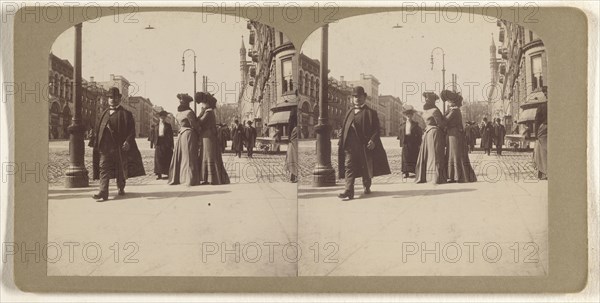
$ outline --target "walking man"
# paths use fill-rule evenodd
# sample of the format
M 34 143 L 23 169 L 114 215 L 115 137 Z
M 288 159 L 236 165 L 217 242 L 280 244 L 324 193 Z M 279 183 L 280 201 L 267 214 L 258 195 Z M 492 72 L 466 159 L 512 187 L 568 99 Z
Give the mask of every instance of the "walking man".
M 244 133 L 245 133 L 243 125 L 238 122 L 240 121 L 236 119 L 234 122 L 234 126 L 232 130 L 232 149 L 235 153 L 238 158 L 241 158 L 241 154 L 243 150 L 244 140 Z
M 253 154 L 253 149 L 255 146 L 256 139 L 257 137 L 257 133 L 256 129 L 252 126 L 252 121 L 247 121 L 247 126 L 244 131 L 245 131 L 245 135 L 247 151 L 248 158 L 252 158 Z
M 506 132 L 504 125 L 501 124 L 501 119 L 496 117 L 495 122 L 496 122 L 494 126 L 494 135 L 496 147 L 497 155 L 502 155 L 502 148 L 504 143 L 504 139 Z
M 388 162 L 386 153 L 381 143 L 379 121 L 376 111 L 370 108 L 365 104 L 367 96 L 362 86 L 357 86 L 353 88 L 353 107 L 347 113 L 344 120 L 341 136 L 338 142 L 340 146 L 340 153 L 344 155 L 340 162 L 345 164 L 340 167 L 340 174 L 344 170 L 345 184 L 345 191 L 337 196 L 344 200 L 350 200 L 354 198 L 354 185 L 356 177 L 362 177 L 362 181 L 364 188 L 364 194 L 371 194 L 371 181 L 373 177 L 390 174 L 390 168 Z
M 96 126 L 95 131 L 95 135 L 88 145 L 99 151 L 99 157 L 94 160 L 99 161 L 99 165 L 94 165 L 99 171 L 94 170 L 94 179 L 99 179 L 99 193 L 94 195 L 93 198 L 100 202 L 108 199 L 109 178 L 117 178 L 118 195 L 125 195 L 125 181 L 127 177 L 133 177 L 145 175 L 142 159 L 135 141 L 135 123 L 132 113 L 125 109 L 120 105 L 121 99 L 121 95 L 117 87 L 112 87 L 109 91 L 108 102 L 109 108 L 105 110 Z

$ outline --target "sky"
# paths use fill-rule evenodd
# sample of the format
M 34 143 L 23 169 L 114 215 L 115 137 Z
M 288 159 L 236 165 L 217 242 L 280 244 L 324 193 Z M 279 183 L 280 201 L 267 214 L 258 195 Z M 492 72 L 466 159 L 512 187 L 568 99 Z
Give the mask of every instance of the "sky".
M 132 83 L 130 94 L 149 98 L 153 104 L 163 106 L 167 111 L 175 112 L 178 102 L 176 95 L 182 92 L 193 95 L 193 54 L 188 51 L 185 58 L 185 72 L 182 72 L 182 54 L 188 47 L 195 50 L 197 57 L 197 90 L 201 92 L 203 75 L 209 76 L 209 82 L 214 83 L 208 90 L 216 94 L 220 102 L 237 102 L 236 98 L 240 79 L 239 62 L 239 51 L 243 34 L 248 48 L 248 31 L 246 27 L 246 19 L 230 16 L 206 15 L 204 21 L 199 13 L 171 12 L 145 12 L 136 14 L 128 19 L 110 16 L 83 23 L 82 30 L 82 77 L 88 81 L 92 75 L 97 82 L 110 81 L 110 74 L 122 75 Z M 52 48 L 52 52 L 59 57 L 74 62 L 74 29 L 72 28 L 59 35 Z M 153 26 L 154 30 L 143 29 L 149 25 Z
M 480 101 L 485 99 L 491 76 L 489 64 L 492 33 L 497 47 L 499 46 L 497 21 L 478 15 L 463 15 L 454 22 L 448 22 L 455 18 L 451 13 L 438 15 L 440 22 L 435 21 L 436 15 L 414 16 L 403 16 L 401 12 L 393 12 L 359 16 L 343 19 L 329 25 L 329 65 L 330 75 L 339 80 L 341 75 L 347 80 L 358 80 L 361 73 L 374 75 L 380 82 L 379 91 L 380 95 L 390 94 L 401 98 L 401 100 L 420 109 L 422 105 L 422 91 L 437 91 L 435 84 L 441 87 L 442 77 L 442 53 L 439 49 L 434 52 L 434 66 L 431 70 L 431 52 L 436 47 L 442 47 L 445 53 L 446 83 L 450 83 L 452 73 L 456 74 L 465 101 Z M 320 59 L 321 31 L 317 30 L 311 34 L 302 47 L 302 52 L 311 58 Z M 398 24 L 404 28 L 391 28 Z

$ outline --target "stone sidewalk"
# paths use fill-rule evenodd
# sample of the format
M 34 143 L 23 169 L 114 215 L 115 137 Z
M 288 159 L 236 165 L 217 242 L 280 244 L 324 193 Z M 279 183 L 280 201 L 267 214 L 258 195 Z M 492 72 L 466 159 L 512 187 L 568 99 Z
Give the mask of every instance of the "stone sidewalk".
M 401 152 L 396 139 L 383 138 L 393 175 L 374 178 L 371 195 L 362 195 L 362 187 L 359 178 L 356 185 L 358 197 L 350 201 L 342 201 L 335 196 L 343 190 L 343 179 L 335 187 L 312 188 L 308 172 L 298 188 L 299 242 L 329 248 L 320 250 L 325 256 L 318 262 L 308 259 L 301 259 L 298 267 L 300 275 L 315 276 L 410 276 L 433 275 L 465 276 L 472 275 L 514 275 L 518 276 L 541 275 L 548 273 L 548 242 L 547 181 L 538 181 L 534 176 L 530 161 L 531 154 L 505 151 L 502 156 L 488 155 L 478 152 L 469 154 L 479 181 L 474 183 L 456 183 L 439 185 L 414 183 L 414 178 L 402 178 L 399 165 Z M 308 156 L 314 142 L 302 142 L 300 146 L 300 162 L 315 162 Z M 335 157 L 331 157 L 336 168 Z
M 232 184 L 215 186 L 207 185 L 188 187 L 180 185 L 167 186 L 167 180 L 156 180 L 151 176 L 129 179 L 126 188 L 127 194 L 123 197 L 116 196 L 116 186 L 111 182 L 111 195 L 108 201 L 100 203 L 94 201 L 90 196 L 97 191 L 97 182 L 93 182 L 89 188 L 79 189 L 66 189 L 56 186 L 50 188 L 48 205 L 49 221 L 48 275 L 87 276 L 296 276 L 298 263 L 293 259 L 294 247 L 297 237 L 297 185 L 261 175 L 255 171 L 266 162 L 282 161 L 282 156 L 255 155 L 255 159 L 234 158 L 232 154 L 224 154 L 224 161 L 228 164 Z

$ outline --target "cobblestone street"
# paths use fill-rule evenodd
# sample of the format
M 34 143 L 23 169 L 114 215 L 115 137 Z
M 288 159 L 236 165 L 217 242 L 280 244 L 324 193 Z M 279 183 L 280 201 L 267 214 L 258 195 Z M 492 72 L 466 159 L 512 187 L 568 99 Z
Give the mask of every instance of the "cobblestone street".
M 223 156 L 225 166 L 233 183 L 277 182 L 288 180 L 284 165 L 285 159 L 285 145 L 281 146 L 282 152 L 275 154 L 267 154 L 255 152 L 252 159 L 248 159 L 245 151 L 238 160 L 231 151 L 231 141 L 229 141 L 227 149 Z M 64 174 L 69 165 L 69 148 L 68 141 L 50 141 L 49 163 L 47 169 L 48 182 L 51 188 L 64 186 L 65 175 Z M 142 157 L 146 174 L 145 176 L 133 178 L 128 180 L 128 184 L 142 184 L 154 181 L 156 177 L 153 173 L 154 161 L 154 149 L 150 149 L 148 141 L 144 138 L 138 138 L 136 141 Z M 92 174 L 92 149 L 86 146 L 85 151 L 85 162 L 90 178 L 90 186 L 97 186 L 97 181 L 91 180 Z
M 489 156 L 484 154 L 483 150 L 476 150 L 469 154 L 471 162 L 479 181 L 496 182 L 504 180 L 537 182 L 536 174 L 532 161 L 532 151 L 526 152 L 518 152 L 511 150 L 504 150 L 501 156 L 497 156 L 495 150 Z M 383 137 L 382 142 L 385 149 L 392 174 L 388 176 L 377 177 L 373 179 L 373 184 L 382 183 L 404 183 L 414 181 L 414 178 L 407 179 L 402 176 L 401 167 L 401 150 L 397 139 L 390 137 Z M 315 140 L 304 140 L 299 142 L 299 159 L 300 165 L 301 184 L 309 186 L 312 182 L 312 173 L 315 166 Z M 331 155 L 332 166 L 336 171 L 337 177 L 338 160 L 337 139 L 332 139 L 332 157 Z

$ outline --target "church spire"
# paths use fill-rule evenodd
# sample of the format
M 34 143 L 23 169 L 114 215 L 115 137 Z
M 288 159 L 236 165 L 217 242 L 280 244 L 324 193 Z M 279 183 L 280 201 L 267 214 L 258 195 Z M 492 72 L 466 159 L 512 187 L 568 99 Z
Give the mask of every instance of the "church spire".
M 240 54 L 245 56 L 246 54 L 246 48 L 244 42 L 244 37 L 242 34 L 241 39 L 242 37 L 241 41 Z

